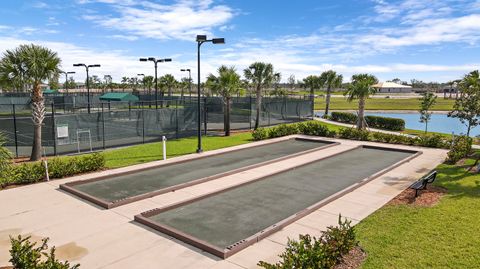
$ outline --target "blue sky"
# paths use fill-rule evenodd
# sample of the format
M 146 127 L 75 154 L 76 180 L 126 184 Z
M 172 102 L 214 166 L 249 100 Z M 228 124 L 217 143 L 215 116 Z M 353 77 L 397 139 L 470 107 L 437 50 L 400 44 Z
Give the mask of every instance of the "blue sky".
M 178 69 L 189 68 L 196 72 L 196 45 L 194 41 L 197 34 L 206 34 L 212 37 L 225 37 L 227 43 L 223 45 L 205 44 L 202 48 L 202 78 L 222 64 L 233 65 L 240 71 L 254 61 L 271 62 L 285 81 L 292 73 L 298 79 L 330 69 L 336 70 L 348 79 L 354 73 L 372 73 L 382 80 L 397 78 L 404 80 L 417 79 L 442 82 L 459 78 L 464 74 L 479 67 L 480 61 L 480 1 L 419 0 L 320 0 L 275 1 L 225 0 L 176 1 L 150 0 L 27 0 L 23 1 L 3 0 L 0 4 L 0 51 L 10 49 L 22 43 L 35 43 L 44 45 L 59 53 L 64 69 L 68 71 L 77 71 L 76 79 L 84 79 L 84 71 L 71 66 L 77 62 L 103 65 L 91 73 L 101 76 L 111 74 L 116 82 L 123 76 L 134 76 L 138 73 L 153 74 L 153 63 L 140 63 L 137 58 L 148 56 L 173 58 L 173 62 L 160 64 L 159 74 L 171 73 L 178 78 L 184 75 Z

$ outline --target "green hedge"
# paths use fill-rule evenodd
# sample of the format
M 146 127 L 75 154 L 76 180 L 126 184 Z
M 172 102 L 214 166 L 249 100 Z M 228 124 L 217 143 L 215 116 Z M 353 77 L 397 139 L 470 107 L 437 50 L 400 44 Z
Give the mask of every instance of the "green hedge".
M 274 127 L 264 128 L 259 128 L 252 132 L 252 136 L 255 141 L 263 140 L 265 139 L 279 137 L 296 134 L 314 135 L 319 136 L 329 137 L 333 137 L 336 135 L 336 131 L 331 131 L 324 125 L 320 122 L 316 121 L 308 121 L 304 122 L 291 124 L 282 124 Z
M 73 157 L 69 157 L 53 158 L 48 161 L 49 175 L 50 179 L 57 178 L 61 178 L 83 173 L 100 170 L 105 167 L 105 160 L 102 154 L 94 153 L 88 155 Z M 23 163 L 18 165 L 12 164 L 0 174 L 0 188 L 15 184 L 25 184 L 38 182 L 44 180 L 46 175 L 44 164 L 40 162 Z
M 318 121 L 306 121 L 306 122 L 267 128 L 260 128 L 252 133 L 254 140 L 259 140 L 293 134 L 301 134 L 328 137 L 335 137 L 344 139 L 348 139 L 364 141 L 380 142 L 385 143 L 410 145 L 437 148 L 444 148 L 448 149 L 452 144 L 452 140 L 437 134 L 432 134 L 416 136 L 408 136 L 400 134 L 392 134 L 368 131 L 366 130 L 358 130 L 355 128 L 341 128 L 338 133 L 329 130 L 327 126 Z
M 403 131 L 405 128 L 405 121 L 402 119 L 386 117 L 376 116 L 365 116 L 365 120 L 369 127 L 373 128 L 389 130 L 396 131 Z M 331 120 L 344 123 L 355 124 L 358 118 L 356 114 L 345 112 L 332 112 L 330 118 Z

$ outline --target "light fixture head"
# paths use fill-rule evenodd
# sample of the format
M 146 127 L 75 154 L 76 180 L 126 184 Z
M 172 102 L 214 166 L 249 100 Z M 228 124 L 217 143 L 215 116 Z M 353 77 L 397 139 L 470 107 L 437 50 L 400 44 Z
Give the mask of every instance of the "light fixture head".
M 157 60 L 153 57 L 149 57 L 148 60 L 151 61 L 155 61 Z
M 212 41 L 213 44 L 225 44 L 225 39 L 223 38 L 213 38 Z
M 69 74 L 75 74 L 77 72 L 73 71 L 70 71 L 65 73 Z
M 73 64 L 74 67 L 85 66 L 85 64 L 81 63 L 76 63 L 78 64 Z
M 163 62 L 170 62 L 173 60 L 170 58 L 166 58 L 161 61 Z
M 148 61 L 148 59 L 146 58 L 139 58 L 139 61 L 144 62 Z
M 196 37 L 196 41 L 199 42 L 203 42 L 207 40 L 207 36 L 205 35 L 197 35 Z

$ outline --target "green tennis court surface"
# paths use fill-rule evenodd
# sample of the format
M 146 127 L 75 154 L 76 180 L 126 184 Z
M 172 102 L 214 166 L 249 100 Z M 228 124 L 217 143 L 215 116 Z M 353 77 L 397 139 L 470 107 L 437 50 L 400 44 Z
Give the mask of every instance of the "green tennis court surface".
M 203 178 L 212 176 L 248 166 L 253 165 L 324 146 L 333 143 L 328 142 L 298 139 L 291 139 L 280 142 L 258 146 L 248 148 L 183 162 L 146 170 L 113 177 L 91 182 L 79 183 L 74 183 L 70 186 L 76 190 L 107 202 L 113 202 L 135 196 L 145 194 Z
M 235 243 L 252 236 L 273 225 L 366 178 L 416 153 L 361 147 L 281 173 L 201 199 L 157 214 L 149 215 L 149 220 L 162 225 L 166 225 L 195 238 L 206 242 L 221 249 L 225 249 Z

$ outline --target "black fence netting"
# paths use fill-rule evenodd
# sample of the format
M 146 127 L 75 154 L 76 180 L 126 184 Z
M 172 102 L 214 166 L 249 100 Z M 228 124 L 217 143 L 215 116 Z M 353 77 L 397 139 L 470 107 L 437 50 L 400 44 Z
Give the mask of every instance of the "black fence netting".
M 161 140 L 163 136 L 170 138 L 177 138 L 195 135 L 197 131 L 198 111 L 197 99 L 188 97 L 181 98 L 174 96 L 156 101 L 120 102 L 92 102 L 88 114 L 88 104 L 82 101 L 84 96 L 80 96 L 81 102 L 70 103 L 71 98 L 51 98 L 46 101 L 47 110 L 42 129 L 42 142 L 46 155 L 53 155 L 89 151 Z M 16 99 L 17 103 L 0 103 L 0 131 L 7 139 L 7 147 L 18 156 L 26 156 L 30 154 L 33 140 L 33 123 L 31 117 L 31 106 L 27 100 Z M 266 126 L 300 121 L 313 117 L 313 101 L 307 97 L 289 97 L 287 98 L 262 98 L 260 118 L 260 126 Z M 222 98 L 218 97 L 201 98 L 200 113 L 202 133 L 217 132 L 222 131 L 224 126 L 224 103 Z M 237 97 L 231 99 L 231 129 L 250 129 L 255 125 L 256 109 L 255 97 Z

